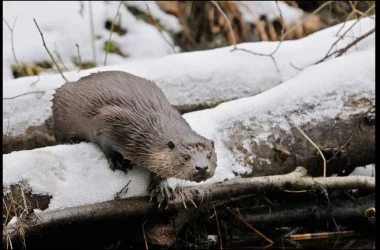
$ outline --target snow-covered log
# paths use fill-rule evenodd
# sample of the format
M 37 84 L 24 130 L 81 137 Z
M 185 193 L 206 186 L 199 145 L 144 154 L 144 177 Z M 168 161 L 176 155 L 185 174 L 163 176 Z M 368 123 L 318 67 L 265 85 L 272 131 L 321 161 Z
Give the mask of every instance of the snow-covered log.
M 346 36 L 341 39 L 336 35 L 342 24 L 320 31 L 301 39 L 292 41 L 283 41 L 278 48 L 278 42 L 266 42 L 238 44 L 238 48 L 249 51 L 237 50 L 231 51 L 232 47 L 228 47 L 206 51 L 184 53 L 157 58 L 128 62 L 121 65 L 115 65 L 71 72 L 63 72 L 68 81 L 74 81 L 93 72 L 111 70 L 122 70 L 155 81 L 163 90 L 172 104 L 179 108 L 181 112 L 186 112 L 215 106 L 220 102 L 258 94 L 295 77 L 324 57 L 333 43 L 339 40 L 335 49 L 341 49 L 358 37 L 374 27 L 375 23 L 371 18 L 362 18 L 349 32 L 350 36 Z M 3 151 L 7 153 L 12 151 L 54 145 L 55 141 L 49 128 L 45 126 L 45 122 L 51 115 L 51 103 L 52 95 L 64 82 L 60 74 L 51 75 L 41 74 L 37 83 L 30 84 L 37 81 L 37 77 L 27 77 L 5 82 L 3 86 L 4 93 L 3 104 L 3 137 L 5 137 Z M 374 47 L 374 33 L 359 42 L 346 52 L 349 54 L 356 51 L 362 51 Z M 352 25 L 354 21 L 345 23 L 342 33 Z M 265 56 L 276 50 L 272 57 Z M 251 52 L 264 54 L 264 56 L 250 53 Z
M 323 165 L 315 149 L 295 127 L 300 127 L 324 152 L 327 159 L 327 174 L 363 165 L 374 162 L 374 140 L 375 136 L 374 115 L 372 107 L 375 103 L 375 56 L 374 47 L 328 61 L 306 69 L 297 76 L 276 87 L 255 96 L 224 103 L 212 109 L 185 114 L 184 117 L 195 131 L 206 137 L 214 140 L 217 157 L 217 168 L 214 177 L 205 182 L 211 183 L 233 178 L 236 173 L 256 176 L 288 173 L 301 164 L 310 174 L 320 176 L 323 171 Z M 127 196 L 143 195 L 150 179 L 146 171 L 135 169 L 126 175 L 118 171 L 111 171 L 103 154 L 96 146 L 90 143 L 83 143 L 75 145 L 63 145 L 5 154 L 3 158 L 4 188 L 8 189 L 12 185 L 26 180 L 34 193 L 47 193 L 53 196 L 49 209 L 88 204 L 113 199 L 118 192 L 132 179 Z M 169 185 L 195 185 L 195 183 L 169 179 Z M 337 159 L 330 160 L 332 153 L 336 153 Z M 99 185 L 108 188 L 99 189 Z

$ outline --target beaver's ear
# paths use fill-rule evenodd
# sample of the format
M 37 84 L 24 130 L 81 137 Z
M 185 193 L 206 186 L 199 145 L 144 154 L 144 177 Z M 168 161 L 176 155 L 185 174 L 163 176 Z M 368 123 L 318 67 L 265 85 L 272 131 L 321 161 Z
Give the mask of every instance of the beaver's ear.
M 214 147 L 214 142 L 215 141 L 211 140 L 211 145 L 213 149 Z
M 169 141 L 168 144 L 167 144 L 170 149 L 174 149 L 175 148 L 175 144 L 171 141 Z

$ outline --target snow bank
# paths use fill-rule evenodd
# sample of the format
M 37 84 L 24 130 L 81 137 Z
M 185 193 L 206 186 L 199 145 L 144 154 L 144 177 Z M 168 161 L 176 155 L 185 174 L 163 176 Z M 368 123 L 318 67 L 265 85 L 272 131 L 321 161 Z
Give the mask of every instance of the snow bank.
M 93 203 L 114 199 L 115 194 L 118 192 L 130 181 L 126 197 L 146 195 L 146 191 L 149 183 L 150 174 L 147 170 L 140 168 L 135 168 L 128 171 L 127 175 L 118 170 L 112 171 L 109 167 L 108 163 L 104 155 L 96 145 L 89 143 L 82 143 L 74 145 L 62 145 L 42 148 L 26 151 L 19 151 L 3 155 L 3 191 L 7 192 L 11 184 L 14 184 L 24 180 L 28 183 L 33 193 L 45 194 L 49 194 L 53 196 L 48 208 L 48 210 Z
M 225 132 L 236 121 L 248 122 L 253 118 L 258 122 L 263 124 L 275 121 L 284 129 L 288 129 L 288 124 L 283 114 L 289 114 L 290 118 L 298 127 L 311 121 L 316 122 L 327 117 L 336 117 L 344 107 L 343 93 L 359 94 L 367 97 L 375 104 L 375 44 L 373 40 L 373 44 L 368 44 L 366 49 L 304 69 L 300 74 L 278 86 L 253 97 L 245 98 L 224 103 L 212 109 L 189 113 L 184 116 L 194 130 L 206 137 L 214 140 L 218 159 L 218 165 L 215 176 L 205 182 L 221 181 L 236 176 L 232 173 L 248 169 L 236 163 L 225 144 L 226 136 Z M 135 186 L 129 189 L 139 195 L 147 184 L 146 175 L 125 175 L 119 171 L 111 172 L 102 153 L 92 144 L 82 143 L 77 145 L 64 145 L 11 153 L 3 155 L 4 169 L 3 185 L 8 188 L 11 183 L 27 180 L 34 192 L 50 192 L 54 197 L 49 209 L 110 200 L 131 178 Z M 313 116 L 307 113 L 303 114 L 292 115 L 293 111 L 302 110 L 302 105 L 315 105 Z M 197 185 L 195 183 L 170 179 L 168 185 Z
M 80 53 L 82 62 L 92 61 L 92 53 L 89 8 L 89 3 L 85 1 L 40 1 L 28 2 L 8 1 L 3 4 L 4 9 L 3 17 L 12 25 L 17 16 L 17 20 L 14 29 L 14 45 L 17 58 L 20 63 L 34 63 L 46 60 L 51 61 L 43 45 L 40 35 L 33 21 L 35 17 L 43 33 L 48 47 L 56 58 L 54 51 L 58 51 L 65 65 L 71 70 L 76 68 L 71 59 L 77 58 L 76 42 L 80 47 Z M 128 58 L 124 58 L 119 55 L 110 53 L 107 60 L 108 64 L 122 63 L 136 59 L 156 57 L 174 53 L 172 49 L 162 37 L 156 27 L 136 18 L 124 5 L 120 7 L 120 18 L 116 22 L 122 27 L 127 30 L 126 35 L 120 36 L 114 32 L 112 36 L 112 40 Z M 110 31 L 105 29 L 105 22 L 114 20 L 120 1 L 92 1 L 93 16 L 95 35 L 99 37 L 96 41 L 96 53 L 97 65 L 103 65 L 105 55 L 104 44 L 109 38 Z M 2 80 L 9 80 L 13 78 L 11 71 L 11 65 L 15 65 L 11 47 L 11 33 L 3 21 L 3 69 L 4 75 Z M 149 1 L 151 13 L 156 18 L 169 30 L 173 32 L 181 31 L 181 27 L 177 18 L 160 10 L 155 2 Z M 163 31 L 167 39 L 173 43 L 172 39 L 167 32 Z M 133 3 L 125 1 L 129 5 L 136 5 L 144 3 Z
M 325 56 L 330 47 L 338 38 L 336 34 L 342 25 L 336 26 L 320 31 L 302 39 L 290 41 L 284 41 L 274 55 L 279 71 L 270 57 L 253 55 L 243 51 L 230 52 L 232 46 L 223 48 L 205 51 L 182 53 L 158 58 L 129 62 L 123 64 L 95 68 L 88 70 L 65 72 L 65 76 L 72 82 L 92 72 L 112 70 L 122 70 L 155 81 L 163 90 L 172 104 L 197 104 L 210 100 L 228 100 L 258 94 L 298 75 L 301 71 L 293 66 L 306 69 Z M 4 100 L 3 118 L 3 130 L 12 135 L 22 134 L 29 126 L 42 124 L 44 120 L 51 116 L 50 101 L 56 88 L 65 82 L 59 74 L 49 75 L 44 73 L 37 84 L 30 86 L 38 77 L 26 77 L 5 82 L 3 86 L 4 97 L 12 97 L 22 94 L 35 91 L 43 91 L 43 94 L 30 94 L 10 100 Z M 364 18 L 356 24 L 346 37 L 337 43 L 336 49 L 343 48 L 354 39 L 375 26 L 375 22 L 370 18 Z M 278 42 L 239 43 L 238 47 L 261 53 L 270 53 L 277 47 Z M 373 34 L 350 49 L 348 53 L 365 50 L 375 45 L 375 35 Z M 354 21 L 346 23 L 341 33 L 352 25 Z

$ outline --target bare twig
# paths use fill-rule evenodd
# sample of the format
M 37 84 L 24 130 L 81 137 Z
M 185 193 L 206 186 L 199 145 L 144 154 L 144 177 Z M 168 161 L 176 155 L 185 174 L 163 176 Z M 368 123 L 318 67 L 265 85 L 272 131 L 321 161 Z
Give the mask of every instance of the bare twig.
M 93 16 L 92 5 L 92 1 L 89 1 L 89 6 L 90 26 L 91 38 L 91 42 L 93 58 L 93 65 L 95 65 L 96 67 L 97 61 L 96 56 L 95 37 L 94 25 Z
M 274 242 L 258 230 L 255 228 L 250 224 L 244 220 L 241 216 L 238 208 L 236 209 L 238 214 L 236 214 L 230 210 L 227 210 L 231 213 L 237 218 L 245 225 L 253 231 L 258 235 L 268 242 L 270 245 L 270 246 L 274 244 Z
M 31 83 L 31 86 L 33 86 L 40 81 L 40 78 L 38 74 L 36 74 L 37 78 L 37 80 Z
M 39 27 L 35 18 L 33 18 L 34 21 L 41 36 L 43 43 L 44 46 L 50 57 L 57 68 L 57 69 L 61 75 L 63 79 L 67 82 L 68 82 L 68 81 L 64 75 L 63 74 L 55 60 L 51 53 L 48 49 L 45 42 L 43 34 Z
M 76 43 L 78 57 L 79 63 L 79 68 L 78 73 L 82 68 L 82 62 L 81 58 L 80 53 L 79 45 Z
M 29 92 L 21 94 L 11 97 L 6 97 L 2 99 L 4 100 L 9 100 L 17 98 L 23 96 L 31 94 L 43 94 L 46 92 L 44 91 L 31 91 L 33 92 Z
M 24 212 L 27 213 L 28 213 L 28 207 L 26 203 L 26 199 L 24 191 L 24 187 L 21 185 L 20 184 L 20 188 L 22 199 L 24 203 Z
M 343 39 L 346 34 L 359 22 L 364 15 L 362 16 L 360 16 L 345 32 L 341 35 L 339 37 L 330 47 L 328 51 L 324 57 L 315 63 L 316 64 L 318 64 L 324 61 L 333 55 L 339 52 L 337 51 L 331 52 L 334 47 L 336 46 L 339 41 Z M 363 14 L 367 15 L 371 10 L 375 8 L 375 5 L 372 6 Z
M 158 31 L 164 40 L 172 49 L 174 54 L 176 54 L 177 53 L 175 48 L 174 44 L 171 43 L 165 36 L 162 32 L 158 25 L 158 24 L 157 20 L 153 17 L 152 13 L 151 13 L 149 5 L 148 5 L 145 0 L 144 2 L 148 12 L 154 23 L 154 24 L 156 27 Z
M 312 233 L 298 234 L 294 234 L 289 237 L 293 240 L 300 240 L 317 239 L 326 238 L 339 236 L 343 236 L 354 235 L 354 231 L 341 231 L 339 232 L 326 232 Z
M 220 228 L 218 219 L 217 214 L 214 203 L 212 203 L 213 208 L 215 216 L 216 224 L 217 224 L 218 236 L 220 245 L 220 249 L 223 249 L 222 244 L 222 242 Z
M 247 9 L 250 14 L 257 29 L 260 35 L 261 40 L 263 41 L 267 41 L 269 40 L 267 35 L 265 31 L 265 29 L 262 23 L 258 20 L 254 14 L 253 10 L 252 9 L 249 5 L 242 1 L 239 1 L 235 3 L 243 6 Z
M 145 249 L 147 250 L 149 249 L 147 241 L 147 239 L 145 231 L 145 225 L 148 220 L 145 220 L 142 224 L 142 232 L 144 240 L 145 245 Z
M 233 50 L 237 49 L 237 44 L 236 40 L 237 41 L 234 34 L 231 23 L 224 11 L 223 11 L 219 5 L 216 1 L 211 1 L 211 2 L 223 16 L 225 19 L 229 27 L 229 30 L 231 35 L 233 39 L 233 42 L 234 46 Z
M 375 32 L 375 26 L 374 28 L 370 30 L 361 36 L 357 38 L 346 46 L 345 48 L 338 50 L 338 52 L 336 56 L 337 57 L 341 56 L 343 54 L 349 49 L 355 45 L 362 40 L 370 35 Z
M 56 55 L 61 64 L 63 65 L 64 69 L 65 70 L 67 71 L 68 69 L 64 63 L 62 57 L 61 58 L 60 53 L 59 51 L 56 43 L 54 43 L 55 48 L 54 52 Z
M 120 1 L 119 6 L 118 6 L 116 14 L 112 22 L 111 27 L 110 33 L 108 41 L 107 45 L 108 44 L 112 43 L 111 42 L 111 38 L 114 30 L 115 21 L 119 15 L 120 8 L 123 2 L 124 1 Z M 106 50 L 104 62 L 104 66 L 106 66 L 107 62 L 107 58 L 109 51 L 109 50 L 106 46 Z
M 321 157 L 323 161 L 323 177 L 326 177 L 326 160 L 323 153 L 322 152 L 318 146 L 305 134 L 301 128 L 295 125 L 295 126 L 304 137 L 318 150 L 319 154 Z
M 271 53 L 267 54 L 254 52 L 246 49 L 240 48 L 237 47 L 236 40 L 230 21 L 227 16 L 217 3 L 216 1 L 211 1 L 216 7 L 218 11 L 222 14 L 228 24 L 230 32 L 233 38 L 234 46 L 231 50 L 230 52 L 235 52 L 233 51 L 240 50 L 254 55 L 261 56 L 269 56 L 273 62 L 275 66 L 276 70 L 280 76 L 281 80 L 281 76 L 279 68 L 275 59 L 273 55 L 276 53 L 279 48 L 284 37 L 284 20 L 283 20 L 281 11 L 276 0 L 276 4 L 279 11 L 282 22 L 281 40 L 276 47 Z
M 277 8 L 279 12 L 280 17 L 282 24 L 281 34 L 281 38 L 277 46 L 271 54 L 270 52 L 270 56 L 272 56 L 276 53 L 280 46 L 284 38 L 285 23 L 283 18 L 281 10 L 279 6 L 278 1 L 275 1 L 276 3 Z
M 17 59 L 15 52 L 14 45 L 14 28 L 17 20 L 17 16 L 16 16 L 14 21 L 12 25 L 12 28 L 9 24 L 5 18 L 3 18 L 3 20 L 11 33 L 11 40 L 12 50 L 13 56 L 17 66 L 21 69 L 22 69 L 22 68 L 18 60 Z

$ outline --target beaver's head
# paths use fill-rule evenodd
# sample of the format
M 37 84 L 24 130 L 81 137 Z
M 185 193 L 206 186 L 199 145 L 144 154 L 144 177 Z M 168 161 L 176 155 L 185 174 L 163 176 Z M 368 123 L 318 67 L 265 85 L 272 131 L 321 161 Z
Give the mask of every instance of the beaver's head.
M 214 146 L 214 141 L 201 137 L 195 141 L 188 142 L 181 140 L 170 140 L 164 145 L 162 145 L 161 149 L 152 154 L 150 158 L 150 169 L 161 177 L 166 178 L 174 177 L 181 179 L 199 182 L 207 179 L 213 176 L 215 171 L 217 161 Z

